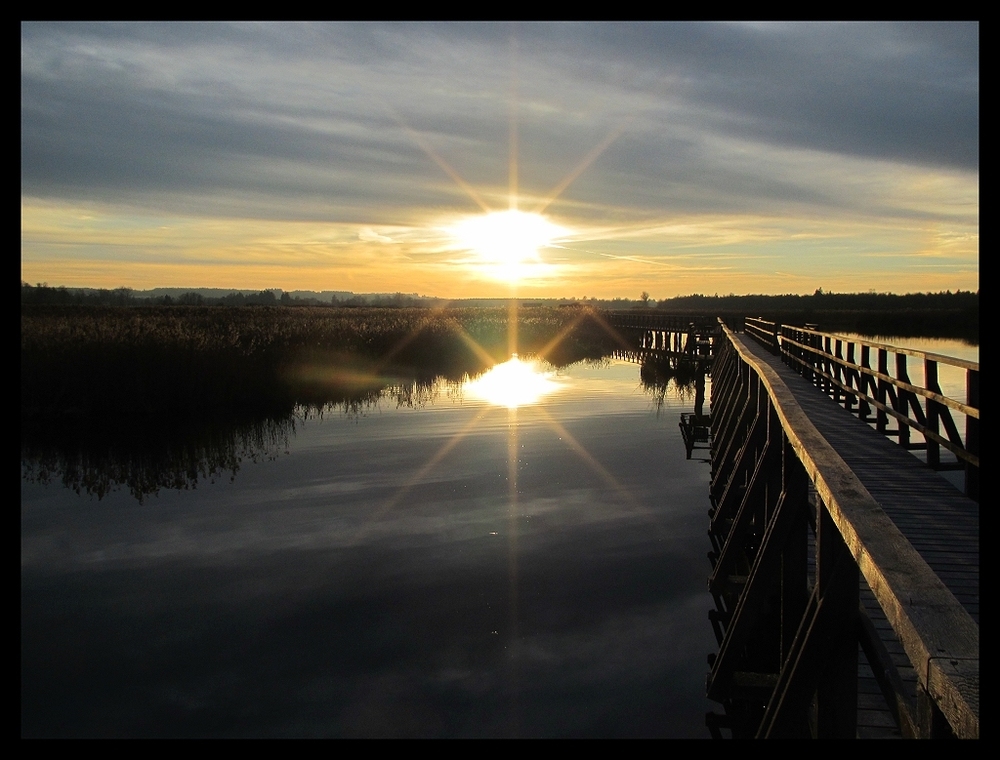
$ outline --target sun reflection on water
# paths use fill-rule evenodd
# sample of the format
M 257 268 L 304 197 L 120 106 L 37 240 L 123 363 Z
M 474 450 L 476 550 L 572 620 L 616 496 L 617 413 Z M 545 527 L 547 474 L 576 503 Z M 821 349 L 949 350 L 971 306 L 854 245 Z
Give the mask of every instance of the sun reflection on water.
M 522 361 L 515 353 L 511 359 L 504 363 L 498 364 L 482 375 L 465 383 L 464 391 L 468 396 L 510 409 L 537 403 L 545 396 L 565 388 L 565 383 L 554 380 L 555 372 L 543 370 L 541 362 L 534 360 Z

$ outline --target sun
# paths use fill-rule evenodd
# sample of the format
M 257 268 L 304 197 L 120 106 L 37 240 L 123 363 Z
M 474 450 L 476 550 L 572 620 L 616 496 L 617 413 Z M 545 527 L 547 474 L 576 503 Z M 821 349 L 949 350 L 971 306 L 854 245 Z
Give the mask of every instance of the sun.
M 496 365 L 482 375 L 465 383 L 464 389 L 470 396 L 487 402 L 495 406 L 504 406 L 511 409 L 538 403 L 547 395 L 565 388 L 564 384 L 552 379 L 555 373 L 543 369 L 540 362 L 536 360 L 522 361 L 515 353 L 509 361 Z
M 565 236 L 568 231 L 539 214 L 512 210 L 492 212 L 465 218 L 451 227 L 450 233 L 461 248 L 474 252 L 483 266 L 499 279 L 514 281 L 521 279 L 530 271 L 544 267 L 539 251 Z

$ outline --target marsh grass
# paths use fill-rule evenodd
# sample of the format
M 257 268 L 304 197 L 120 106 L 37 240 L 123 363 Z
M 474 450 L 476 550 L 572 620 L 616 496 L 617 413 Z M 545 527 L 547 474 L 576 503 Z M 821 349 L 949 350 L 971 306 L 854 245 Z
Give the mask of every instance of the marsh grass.
M 370 393 L 405 378 L 428 382 L 439 376 L 454 379 L 486 369 L 486 355 L 496 362 L 508 358 L 508 314 L 506 309 L 463 309 L 445 310 L 369 308 L 193 307 L 21 307 L 21 389 L 22 421 L 71 416 L 95 418 L 204 415 L 227 410 L 255 410 L 271 413 L 290 412 L 297 404 L 319 406 Z M 538 351 L 581 315 L 575 309 L 537 308 L 518 311 L 518 351 L 527 354 Z M 546 357 L 557 365 L 601 354 L 604 338 L 586 319 Z
M 300 422 L 323 414 L 363 415 L 383 401 L 409 407 L 431 403 L 441 392 L 454 393 L 464 379 L 508 358 L 508 309 L 471 308 L 440 311 L 383 308 L 167 307 L 22 306 L 21 361 L 22 477 L 35 484 L 59 481 L 66 487 L 101 498 L 119 487 L 126 487 L 139 502 L 163 489 L 194 489 L 199 482 L 234 477 L 244 462 L 279 456 Z M 528 355 L 550 346 L 547 359 L 556 366 L 603 355 L 609 337 L 576 309 L 533 308 L 518 313 L 518 351 Z

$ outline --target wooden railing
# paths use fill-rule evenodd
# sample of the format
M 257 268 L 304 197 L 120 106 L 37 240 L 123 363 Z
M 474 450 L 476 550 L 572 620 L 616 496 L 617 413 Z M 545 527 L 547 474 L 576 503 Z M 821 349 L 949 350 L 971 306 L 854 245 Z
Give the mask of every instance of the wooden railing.
M 769 321 L 759 317 L 748 317 L 744 319 L 744 331 L 760 343 L 771 350 L 773 354 L 777 354 L 779 349 L 779 341 L 778 336 L 781 325 L 776 322 Z
M 979 363 L 968 360 L 856 338 L 846 337 L 809 328 L 784 325 L 759 318 L 746 318 L 745 332 L 774 353 L 780 353 L 784 361 L 843 406 L 907 449 L 926 451 L 926 463 L 934 469 L 961 469 L 965 471 L 965 493 L 979 501 Z M 941 365 L 965 371 L 965 401 L 944 395 L 938 378 Z M 911 380 L 907 357 L 922 361 L 923 383 Z M 954 455 L 954 461 L 942 460 L 942 449 Z M 965 434 L 960 431 L 956 415 L 964 417 Z M 912 433 L 918 434 L 920 440 L 914 440 Z
M 675 332 L 686 332 L 692 325 L 699 332 L 716 331 L 717 320 L 711 317 L 687 315 L 677 315 L 649 310 L 647 311 L 610 311 L 606 313 L 608 323 L 613 327 L 625 329 L 657 330 Z
M 631 342 L 635 349 L 648 350 L 679 358 L 688 358 L 708 361 L 712 358 L 712 339 L 719 334 L 718 320 L 697 316 L 668 314 L 659 312 L 611 311 L 605 314 L 608 325 L 618 331 L 627 342 Z
M 956 737 L 979 738 L 978 625 L 900 531 L 810 419 L 776 371 L 747 350 L 726 328 L 712 370 L 712 469 L 710 527 L 712 572 L 708 584 L 718 607 L 709 614 L 721 648 L 711 659 L 707 696 L 724 704 L 735 737 L 854 737 L 856 724 L 858 647 L 859 639 L 889 702 L 895 705 L 904 736 L 939 736 L 935 715 L 941 715 Z M 919 679 L 918 705 L 908 705 L 889 657 L 877 654 L 879 639 L 859 602 L 859 575 L 865 579 Z M 791 337 L 789 350 L 819 350 Z M 833 367 L 821 370 L 836 379 Z

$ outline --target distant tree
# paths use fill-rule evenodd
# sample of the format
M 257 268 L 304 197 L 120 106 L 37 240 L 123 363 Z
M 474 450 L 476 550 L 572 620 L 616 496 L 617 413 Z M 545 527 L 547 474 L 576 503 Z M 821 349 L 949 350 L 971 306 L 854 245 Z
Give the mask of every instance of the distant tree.
M 22 281 L 21 290 L 21 300 L 25 303 L 54 304 L 66 304 L 73 303 L 76 299 L 65 287 L 53 288 L 44 283 L 39 283 L 34 287 L 27 283 Z
M 275 305 L 278 301 L 273 291 L 269 290 L 262 290 L 259 293 L 247 296 L 245 303 L 248 305 Z
M 188 292 L 178 296 L 178 303 L 181 305 L 202 305 L 203 298 L 201 294 L 194 292 Z
M 644 291 L 640 294 L 640 298 L 644 306 L 648 306 L 650 298 L 649 292 Z
M 113 303 L 117 305 L 130 305 L 134 299 L 132 289 L 125 287 L 119 287 L 113 291 Z

